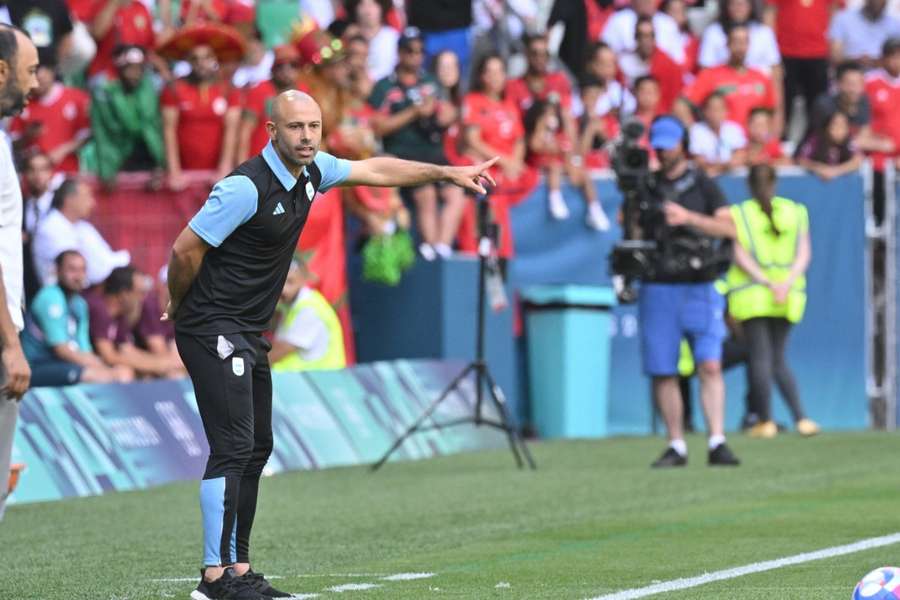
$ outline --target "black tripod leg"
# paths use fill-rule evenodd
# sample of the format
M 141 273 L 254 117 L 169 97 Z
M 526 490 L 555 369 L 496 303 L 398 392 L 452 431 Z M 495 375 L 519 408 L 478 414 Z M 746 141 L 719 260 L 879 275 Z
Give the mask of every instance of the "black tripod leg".
M 536 465 L 527 446 L 521 436 L 510 415 L 502 390 L 496 383 L 486 366 L 480 374 L 485 379 L 489 389 L 490 395 L 499 413 L 500 418 L 506 430 L 510 446 L 519 468 L 523 468 L 522 456 L 523 454 L 528 465 L 532 470 L 536 469 Z
M 474 365 L 470 364 L 460 372 L 442 392 L 427 408 L 417 420 L 400 436 L 396 439 L 394 443 L 378 461 L 371 466 L 372 471 L 378 470 L 401 445 L 410 436 L 417 431 L 439 406 L 457 387 L 461 382 L 473 369 Z

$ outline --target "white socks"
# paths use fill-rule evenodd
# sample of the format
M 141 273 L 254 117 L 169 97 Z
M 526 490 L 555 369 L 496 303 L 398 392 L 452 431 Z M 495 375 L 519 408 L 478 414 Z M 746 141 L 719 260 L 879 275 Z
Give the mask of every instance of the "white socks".
M 684 439 L 675 439 L 670 441 L 669 447 L 676 451 L 680 456 L 687 456 L 687 447 Z
M 599 201 L 589 202 L 587 206 L 586 222 L 589 227 L 598 231 L 607 231 L 610 227 L 610 222 Z
M 712 450 L 725 443 L 726 439 L 724 435 L 713 435 L 709 437 L 708 444 L 708 449 Z
M 557 220 L 562 220 L 567 219 L 569 215 L 569 211 L 564 199 L 562 192 L 559 189 L 549 190 L 548 198 L 549 202 L 549 210 L 553 218 Z
M 453 251 L 451 247 L 447 244 L 443 243 L 439 243 L 433 245 L 434 250 L 438 256 L 445 259 L 449 258 L 453 255 Z

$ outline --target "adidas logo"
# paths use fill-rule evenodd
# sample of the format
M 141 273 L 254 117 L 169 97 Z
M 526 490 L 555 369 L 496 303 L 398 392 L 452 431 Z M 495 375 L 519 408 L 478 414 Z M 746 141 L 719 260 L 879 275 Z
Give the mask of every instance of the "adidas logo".
M 280 215 L 285 213 L 285 210 L 282 205 L 280 201 L 275 208 L 275 209 L 272 214 L 275 215 Z

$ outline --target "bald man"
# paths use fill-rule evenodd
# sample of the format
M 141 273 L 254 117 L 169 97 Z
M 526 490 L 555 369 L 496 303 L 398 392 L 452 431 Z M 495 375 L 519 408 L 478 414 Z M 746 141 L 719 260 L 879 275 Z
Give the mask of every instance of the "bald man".
M 497 158 L 472 167 L 447 167 L 383 157 L 357 161 L 341 160 L 319 150 L 322 133 L 321 109 L 311 97 L 294 89 L 279 94 L 273 103 L 272 120 L 266 124 L 270 141 L 260 154 L 244 163 L 215 185 L 206 203 L 174 242 L 167 278 L 171 299 L 163 318 L 175 320 L 177 348 L 191 377 L 211 451 L 200 487 L 204 540 L 204 568 L 193 600 L 257 600 L 290 596 L 275 589 L 250 567 L 249 540 L 255 512 L 259 479 L 273 446 L 271 422 L 271 375 L 267 354 L 271 345 L 262 337 L 277 305 L 299 237 L 315 196 L 337 186 L 416 186 L 438 181 L 449 182 L 476 193 L 484 193 L 483 182 L 493 183 L 487 171 Z
M 2 519 L 7 498 L 12 446 L 18 413 L 18 403 L 29 386 L 30 370 L 20 344 L 19 333 L 23 327 L 23 262 L 21 228 L 22 224 L 22 195 L 8 140 L 4 132 L 0 131 L 0 360 L 0 453 L 0 519 Z M 28 97 L 37 90 L 38 51 L 25 31 L 0 24 L 0 118 L 16 115 L 25 107 Z

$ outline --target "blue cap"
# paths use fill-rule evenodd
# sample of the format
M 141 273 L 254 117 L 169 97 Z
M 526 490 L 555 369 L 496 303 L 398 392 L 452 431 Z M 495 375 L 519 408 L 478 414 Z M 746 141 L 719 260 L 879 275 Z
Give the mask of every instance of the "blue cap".
M 655 149 L 668 150 L 675 148 L 682 143 L 685 132 L 685 128 L 679 120 L 672 116 L 665 115 L 659 118 L 651 124 L 649 135 L 650 146 Z

